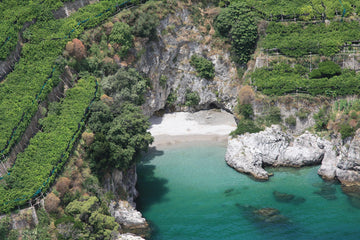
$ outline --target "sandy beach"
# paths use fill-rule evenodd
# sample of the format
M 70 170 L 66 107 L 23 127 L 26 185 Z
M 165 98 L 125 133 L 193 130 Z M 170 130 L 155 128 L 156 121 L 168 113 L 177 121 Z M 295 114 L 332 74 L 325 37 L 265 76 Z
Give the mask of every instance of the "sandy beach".
M 184 112 L 180 112 L 165 114 L 161 117 L 155 117 L 150 118 L 151 126 L 149 130 L 154 137 L 154 141 L 152 147 L 160 148 L 179 144 L 190 143 L 196 141 L 207 141 L 226 142 L 230 132 L 237 128 L 233 115 L 221 110 L 204 110 L 194 113 Z

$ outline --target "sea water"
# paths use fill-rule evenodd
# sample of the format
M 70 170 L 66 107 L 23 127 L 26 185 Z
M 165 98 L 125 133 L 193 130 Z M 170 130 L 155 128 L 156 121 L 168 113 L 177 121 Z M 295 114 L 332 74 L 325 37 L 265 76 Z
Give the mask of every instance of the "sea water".
M 239 173 L 227 166 L 224 160 L 226 146 L 216 143 L 198 143 L 168 148 L 162 151 L 153 150 L 143 157 L 143 161 L 138 165 L 138 188 L 140 195 L 137 204 L 144 216 L 151 224 L 153 231 L 151 240 L 177 240 L 204 239 L 208 240 L 281 239 L 360 239 L 360 209 L 343 193 L 339 184 L 324 182 L 317 174 L 318 167 L 308 167 L 299 169 L 283 168 L 268 168 L 274 175 L 268 182 L 262 182 L 256 181 L 246 175 Z M 269 217 L 260 217 L 254 213 L 263 208 L 274 208 L 278 210 L 277 216 L 281 220 L 275 221 Z M 274 192 L 290 194 L 291 201 L 275 198 Z

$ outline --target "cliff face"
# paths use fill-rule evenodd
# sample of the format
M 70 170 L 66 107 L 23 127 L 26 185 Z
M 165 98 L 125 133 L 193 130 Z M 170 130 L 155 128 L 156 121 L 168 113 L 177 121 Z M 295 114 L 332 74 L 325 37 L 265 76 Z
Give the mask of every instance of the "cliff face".
M 144 52 L 137 63 L 137 69 L 143 72 L 149 76 L 152 82 L 152 88 L 146 97 L 146 102 L 143 106 L 144 113 L 150 117 L 154 112 L 164 108 L 168 97 L 171 91 L 176 95 L 175 108 L 176 111 L 182 111 L 206 109 L 214 107 L 221 108 L 232 111 L 236 103 L 237 95 L 237 88 L 238 84 L 236 67 L 231 63 L 229 51 L 225 48 L 214 47 L 211 36 L 215 31 L 211 28 L 207 34 L 199 30 L 194 24 L 191 19 L 190 12 L 185 8 L 161 20 L 160 25 L 157 29 L 158 33 L 158 39 L 153 41 L 136 45 L 137 50 Z M 213 63 L 215 68 L 215 76 L 213 80 L 207 80 L 197 76 L 196 70 L 190 65 L 190 60 L 193 53 L 205 57 Z M 187 91 L 199 92 L 200 101 L 198 105 L 191 108 L 178 106 L 185 104 L 185 96 Z M 165 86 L 160 83 L 160 77 L 167 79 Z
M 252 134 L 245 134 L 229 140 L 228 147 L 225 158 L 227 163 L 237 171 L 252 174 L 256 179 L 268 180 L 269 174 L 263 168 L 263 166 L 269 165 L 277 167 L 278 166 L 297 167 L 320 164 L 324 158 L 330 158 L 334 155 L 331 149 L 331 143 L 307 132 L 297 137 L 295 137 L 290 134 L 283 132 L 279 125 L 274 125 L 270 128 L 268 128 L 261 132 Z
M 263 166 L 269 165 L 274 166 L 280 166 L 297 167 L 313 165 L 321 165 L 317 173 L 327 180 L 332 180 L 336 179 L 346 186 L 360 185 L 360 131 L 357 131 L 354 138 L 343 144 L 340 138 L 334 138 L 329 141 L 307 132 L 299 136 L 295 137 L 291 134 L 284 132 L 278 125 L 274 125 L 259 133 L 250 134 L 246 133 L 235 138 L 229 138 L 228 147 L 225 158 L 228 165 L 241 172 L 250 174 L 258 179 L 265 180 L 269 178 L 270 174 L 263 169 Z

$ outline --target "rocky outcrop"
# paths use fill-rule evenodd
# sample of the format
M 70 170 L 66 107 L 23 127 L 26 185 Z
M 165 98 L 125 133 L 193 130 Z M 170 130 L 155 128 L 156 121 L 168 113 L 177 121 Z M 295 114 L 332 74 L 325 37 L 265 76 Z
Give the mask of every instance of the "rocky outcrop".
M 331 139 L 331 141 L 320 138 L 308 132 L 296 137 L 281 130 L 280 126 L 274 125 L 261 132 L 252 134 L 247 133 L 234 138 L 229 138 L 228 143 L 228 147 L 225 158 L 228 165 L 240 172 L 251 174 L 257 179 L 266 180 L 269 178 L 269 173 L 262 168 L 268 165 L 276 167 L 278 166 L 297 167 L 322 164 L 317 173 L 325 180 L 338 180 L 345 186 L 360 185 L 360 130 L 357 131 L 354 137 L 346 142 L 343 142 L 338 136 Z M 322 194 L 325 191 L 322 189 L 318 192 Z
M 360 185 L 360 130 L 358 130 L 353 138 L 350 143 L 346 143 L 341 149 L 338 162 L 336 166 L 335 174 L 337 178 L 342 184 L 347 185 Z
M 134 201 L 135 199 L 138 195 L 138 193 L 135 187 L 137 180 L 136 167 L 135 165 L 131 167 L 125 172 L 114 169 L 111 173 L 105 174 L 103 183 L 104 182 L 103 186 L 106 191 L 110 191 L 117 195 L 116 197 L 121 199 L 125 199 L 134 207 L 136 206 Z
M 135 187 L 137 181 L 136 166 L 134 165 L 125 172 L 115 169 L 110 173 L 105 175 L 104 180 L 104 190 L 113 192 L 117 199 L 125 199 L 127 200 L 112 201 L 109 206 L 109 209 L 112 216 L 115 217 L 115 221 L 120 224 L 121 230 L 121 234 L 118 239 L 127 239 L 131 240 L 144 239 L 140 237 L 148 237 L 150 234 L 150 228 L 147 222 L 142 216 L 140 212 L 135 209 L 136 205 L 134 200 L 139 195 Z
M 142 237 L 148 237 L 150 233 L 150 228 L 148 224 L 139 211 L 136 210 L 128 201 L 121 201 L 115 202 L 116 201 L 111 202 L 109 207 L 111 215 L 115 217 L 115 221 L 120 224 L 121 228 L 121 232 L 125 233 L 129 233 L 141 236 Z
M 146 240 L 143 238 L 132 234 L 126 233 L 128 234 L 122 234 L 118 236 L 117 240 Z
M 334 156 L 331 152 L 331 143 L 307 132 L 298 137 L 294 137 L 282 131 L 280 126 L 274 125 L 272 127 L 268 128 L 261 132 L 252 134 L 247 133 L 236 138 L 229 138 L 228 147 L 225 158 L 228 165 L 240 172 L 251 174 L 253 176 L 258 179 L 265 180 L 269 179 L 269 173 L 264 170 L 263 166 L 269 165 L 277 167 L 278 166 L 297 167 L 320 164 L 323 159 Z
M 151 116 L 154 112 L 164 108 L 168 97 L 171 92 L 176 96 L 175 106 L 177 111 L 182 111 L 206 109 L 214 107 L 232 110 L 236 104 L 237 92 L 237 72 L 236 68 L 230 59 L 230 53 L 226 48 L 218 49 L 212 46 L 210 35 L 202 34 L 198 28 L 192 23 L 189 11 L 186 8 L 163 19 L 158 28 L 158 39 L 150 42 L 144 43 L 137 47 L 138 52 L 144 51 L 137 63 L 137 69 L 149 76 L 152 81 L 152 89 L 148 94 L 146 98 L 146 102 L 143 106 L 143 110 L 146 115 Z M 201 55 L 209 60 L 214 64 L 215 70 L 215 76 L 213 80 L 207 80 L 198 76 L 195 69 L 190 64 L 190 59 L 193 54 Z M 185 96 L 187 91 L 198 92 L 200 97 L 200 101 L 198 105 L 190 109 L 186 107 L 181 107 L 185 102 Z M 160 77 L 166 80 L 166 84 L 160 84 Z

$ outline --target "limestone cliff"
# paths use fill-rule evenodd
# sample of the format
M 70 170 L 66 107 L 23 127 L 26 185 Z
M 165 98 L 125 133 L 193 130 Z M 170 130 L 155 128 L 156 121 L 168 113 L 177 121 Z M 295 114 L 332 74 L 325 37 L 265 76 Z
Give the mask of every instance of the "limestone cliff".
M 250 174 L 258 179 L 265 180 L 269 178 L 270 174 L 263 169 L 264 166 L 280 166 L 297 167 L 313 165 L 321 165 L 317 173 L 327 180 L 332 180 L 337 179 L 344 185 L 348 186 L 355 185 L 360 185 L 360 157 L 359 153 L 360 139 L 360 131 L 357 131 L 354 138 L 343 144 L 340 138 L 336 138 L 329 140 L 324 139 L 308 132 L 296 137 L 286 132 L 282 131 L 279 125 L 274 125 L 261 132 L 252 134 L 247 133 L 234 138 L 229 138 L 228 147 L 225 158 L 228 165 L 241 172 Z
M 237 88 L 238 84 L 236 68 L 230 59 L 230 54 L 228 48 L 222 46 L 222 48 L 214 46 L 211 36 L 215 31 L 211 28 L 207 34 L 200 30 L 196 26 L 192 21 L 189 10 L 185 8 L 161 20 L 159 27 L 157 28 L 158 34 L 158 39 L 150 42 L 137 43 L 136 49 L 143 52 L 136 66 L 138 70 L 143 72 L 152 80 L 152 88 L 146 97 L 146 102 L 143 106 L 144 113 L 150 117 L 154 112 L 164 108 L 169 95 L 172 91 L 176 96 L 175 106 L 177 106 L 175 110 L 180 111 L 207 109 L 213 107 L 222 108 L 228 110 L 232 110 L 236 104 L 237 96 Z M 214 64 L 215 70 L 215 76 L 213 80 L 207 80 L 198 76 L 195 69 L 190 64 L 190 59 L 193 54 L 201 55 L 209 60 Z M 184 103 L 187 90 L 199 93 L 200 101 L 198 105 L 190 109 L 185 107 L 181 107 Z M 159 83 L 161 77 L 167 80 L 165 85 Z

